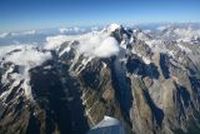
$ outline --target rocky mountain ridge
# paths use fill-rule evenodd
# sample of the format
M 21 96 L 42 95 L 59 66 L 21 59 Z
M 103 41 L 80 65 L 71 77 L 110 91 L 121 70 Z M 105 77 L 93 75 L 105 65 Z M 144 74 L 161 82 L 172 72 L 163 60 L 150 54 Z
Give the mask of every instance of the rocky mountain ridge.
M 99 31 L 94 31 L 88 34 L 69 36 L 65 35 L 60 35 L 53 37 L 48 37 L 45 45 L 41 47 L 29 46 L 16 46 L 4 47 L 0 57 L 0 108 L 0 133 L 60 133 L 81 134 L 85 133 L 103 119 L 105 115 L 111 116 L 120 120 L 125 128 L 126 133 L 134 133 L 138 134 L 143 133 L 161 133 L 165 134 L 178 133 L 198 133 L 199 130 L 200 92 L 200 33 L 198 29 L 182 28 L 174 28 L 168 27 L 157 33 L 146 33 L 140 29 L 131 29 L 115 24 L 113 24 Z

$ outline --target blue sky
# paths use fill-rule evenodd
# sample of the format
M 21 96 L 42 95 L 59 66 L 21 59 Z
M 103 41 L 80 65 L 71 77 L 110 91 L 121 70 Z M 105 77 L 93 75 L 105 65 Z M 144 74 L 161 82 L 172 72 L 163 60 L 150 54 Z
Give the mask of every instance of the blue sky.
M 200 0 L 0 0 L 0 32 L 4 32 L 43 28 L 73 26 L 75 25 L 82 26 L 100 24 L 106 24 L 114 22 L 121 23 L 138 23 L 161 22 L 200 22 Z

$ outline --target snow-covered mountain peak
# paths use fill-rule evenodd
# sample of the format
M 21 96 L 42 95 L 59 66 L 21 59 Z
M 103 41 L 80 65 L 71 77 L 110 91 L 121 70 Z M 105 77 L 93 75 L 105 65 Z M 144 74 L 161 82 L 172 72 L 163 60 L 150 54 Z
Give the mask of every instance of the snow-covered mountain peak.
M 110 24 L 106 29 L 111 32 L 113 32 L 117 30 L 117 29 L 121 29 L 123 27 L 121 25 L 114 23 L 112 24 Z

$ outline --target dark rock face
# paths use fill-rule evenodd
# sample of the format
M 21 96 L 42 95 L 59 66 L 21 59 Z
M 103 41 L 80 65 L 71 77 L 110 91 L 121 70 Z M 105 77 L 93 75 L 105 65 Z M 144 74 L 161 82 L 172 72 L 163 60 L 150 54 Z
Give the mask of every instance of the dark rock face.
M 130 84 L 130 81 L 125 75 L 126 72 L 120 71 L 119 72 L 117 68 L 114 67 L 116 66 L 114 62 L 116 62 L 115 60 L 117 59 L 113 59 L 112 63 L 110 67 L 112 71 L 111 72 L 112 84 L 115 91 L 115 95 L 119 104 L 120 104 L 120 108 L 122 109 L 122 114 L 123 114 L 125 119 L 127 122 L 127 123 L 131 124 L 130 118 L 129 116 L 129 112 L 132 106 L 133 97 L 132 96 Z M 122 68 L 119 69 L 122 70 Z
M 166 79 L 170 78 L 169 66 L 170 62 L 169 64 L 169 59 L 168 55 L 161 53 L 160 56 L 160 65 L 162 72 L 162 73 L 165 78 Z
M 52 57 L 44 62 L 30 68 L 34 63 L 30 62 L 27 71 L 27 65 L 23 65 L 8 61 L 7 57 L 25 50 L 16 49 L 9 52 L 2 57 L 0 61 L 0 133 L 5 134 L 15 133 L 18 134 L 54 134 L 85 134 L 103 120 L 105 115 L 111 116 L 119 120 L 121 125 L 123 125 L 127 134 L 142 134 L 146 133 L 151 134 L 186 133 L 195 133 L 199 132 L 200 112 L 200 68 L 199 55 L 200 49 L 199 45 L 174 41 L 176 36 L 173 36 L 173 40 L 166 39 L 164 35 L 157 35 L 160 40 L 158 44 L 153 44 L 154 40 L 153 36 L 144 33 L 140 30 L 134 31 L 130 29 L 125 29 L 121 26 L 111 32 L 106 31 L 107 34 L 117 40 L 119 47 L 119 53 L 106 57 L 91 56 L 78 51 L 78 47 L 81 43 L 81 39 L 71 41 L 67 41 L 60 45 L 57 49 L 49 50 L 42 48 L 32 49 L 42 55 L 44 52 L 50 52 Z M 30 89 L 32 97 L 26 96 L 29 95 L 28 89 Z M 105 33 L 99 32 L 100 36 Z M 69 47 L 71 49 L 64 50 Z M 112 129 L 114 133 L 116 129 Z
M 80 90 L 78 84 L 75 79 L 74 79 L 67 74 L 68 73 L 64 74 L 60 69 L 62 70 L 62 65 L 58 65 L 60 64 L 55 62 L 52 69 L 47 71 L 42 68 L 36 68 L 32 70 L 31 77 L 31 83 L 33 91 L 33 93 L 36 99 L 35 100 L 40 107 L 44 110 L 46 118 L 45 121 L 46 128 L 45 133 L 52 133 L 58 131 L 55 129 L 57 129 L 62 133 L 72 133 L 76 134 L 81 133 L 85 133 L 88 128 L 86 119 L 84 116 L 84 108 L 82 105 Z M 65 83 L 62 82 L 61 78 L 65 81 L 67 82 Z M 59 68 L 55 67 L 59 66 Z
M 133 74 L 139 75 L 143 77 L 147 77 L 147 76 L 151 78 L 152 79 L 158 79 L 160 74 L 159 73 L 157 68 L 159 68 L 153 63 L 149 63 L 151 64 L 147 65 L 140 59 L 133 59 L 129 58 L 126 67 L 127 65 L 127 68 L 130 73 L 135 73 Z

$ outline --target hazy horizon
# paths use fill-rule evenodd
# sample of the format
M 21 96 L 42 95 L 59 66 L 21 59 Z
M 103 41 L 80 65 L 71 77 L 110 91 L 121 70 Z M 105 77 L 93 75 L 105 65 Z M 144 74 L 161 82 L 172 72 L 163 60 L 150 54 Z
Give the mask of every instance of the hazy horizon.
M 199 10 L 200 1 L 196 0 L 170 0 L 166 1 L 152 0 L 153 1 L 142 0 L 138 1 L 134 0 L 128 0 L 122 1 L 114 0 L 103 0 L 99 1 L 95 0 L 86 0 L 84 1 L 78 0 L 17 0 L 2 0 L 0 6 L 0 14 L 1 18 L 0 25 L 0 33 L 4 32 L 19 31 L 34 29 L 53 28 L 57 27 L 76 26 L 104 25 L 115 22 L 118 23 L 128 24 L 137 23 L 164 23 L 170 22 L 174 23 L 183 22 L 200 22 L 200 14 L 199 16 L 200 8 Z

